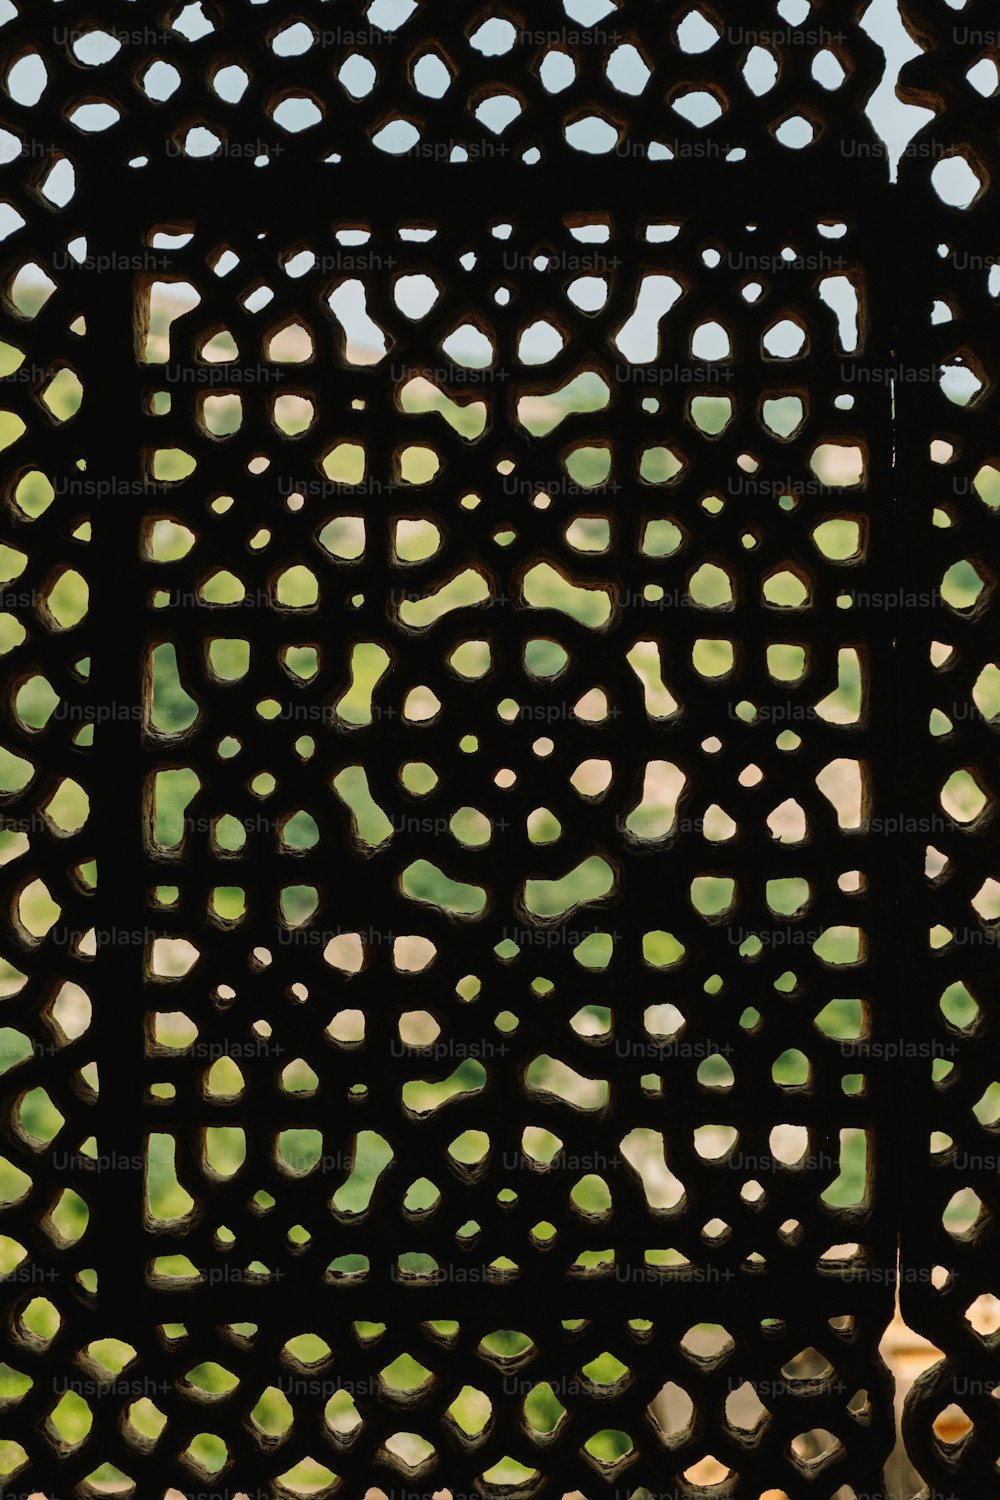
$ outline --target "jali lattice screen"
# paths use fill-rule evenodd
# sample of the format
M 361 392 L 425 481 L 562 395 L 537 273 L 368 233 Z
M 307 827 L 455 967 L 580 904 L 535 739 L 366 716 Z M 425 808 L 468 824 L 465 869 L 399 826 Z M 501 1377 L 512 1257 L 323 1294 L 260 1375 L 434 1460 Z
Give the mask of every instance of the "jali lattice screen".
M 6 1289 L 0 1416 L 2 1496 L 384 1497 L 876 1497 L 895 1438 L 892 1380 L 877 1351 L 895 1310 L 942 1352 L 907 1401 L 906 1448 L 934 1494 L 980 1500 L 997 1484 L 997 1001 L 996 533 L 1000 478 L 993 391 L 1000 251 L 992 190 L 1000 34 L 983 0 L 904 0 L 904 21 L 922 49 L 900 88 L 934 113 L 891 174 L 866 110 L 884 66 L 857 1 L 551 0 L 543 7 L 404 0 L 6 0 L 2 13 L 0 442 L 4 445 L 2 794 L 0 1266 Z

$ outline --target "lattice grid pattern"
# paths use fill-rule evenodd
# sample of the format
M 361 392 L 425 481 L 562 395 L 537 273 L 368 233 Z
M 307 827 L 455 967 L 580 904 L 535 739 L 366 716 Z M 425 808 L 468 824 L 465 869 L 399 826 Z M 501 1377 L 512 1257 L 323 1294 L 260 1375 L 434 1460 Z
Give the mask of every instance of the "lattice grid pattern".
M 771 5 L 554 7 L 544 23 L 518 8 L 302 4 L 38 4 L 6 22 L 0 265 L 9 312 L 0 421 L 7 463 L 3 589 L 4 1089 L 0 1252 L 12 1295 L 3 1332 L 3 1494 L 269 1495 L 875 1496 L 894 1438 L 890 1379 L 877 1350 L 893 1311 L 902 1186 L 933 1201 L 940 1231 L 902 1211 L 904 1312 L 949 1356 L 910 1399 L 910 1454 L 940 1493 L 980 1494 L 992 1474 L 989 1309 L 973 1337 L 961 1312 L 991 1287 L 988 1223 L 956 1242 L 968 1187 L 990 1208 L 991 835 L 969 779 L 949 789 L 926 886 L 923 829 L 951 772 L 967 766 L 990 796 L 989 727 L 951 707 L 991 691 L 991 480 L 987 402 L 946 381 L 890 381 L 891 365 L 963 361 L 989 387 L 992 288 L 935 250 L 988 255 L 991 208 L 930 210 L 925 161 L 906 165 L 894 191 L 864 111 L 879 57 L 853 6 L 816 3 L 795 23 Z M 929 55 L 910 70 L 947 152 L 965 142 L 965 112 L 931 66 L 944 22 L 909 6 Z M 956 1450 L 929 1427 L 971 1378 L 973 1434 Z M 936 923 L 981 935 L 962 947 L 911 948 Z M 892 612 L 899 588 L 935 595 L 932 609 Z M 918 535 L 896 501 L 908 481 L 919 498 Z M 933 1162 L 922 1148 L 927 1121 L 951 1140 Z M 927 332 L 935 296 L 955 314 Z

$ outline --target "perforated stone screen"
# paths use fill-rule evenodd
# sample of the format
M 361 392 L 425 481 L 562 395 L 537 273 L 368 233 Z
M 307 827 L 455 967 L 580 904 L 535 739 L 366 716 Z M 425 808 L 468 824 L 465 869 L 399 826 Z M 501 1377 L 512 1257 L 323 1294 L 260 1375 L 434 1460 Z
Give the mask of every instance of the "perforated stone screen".
M 112 1496 L 563 1497 L 871 1500 L 896 1440 L 892 1379 L 878 1352 L 895 1309 L 941 1353 L 907 1401 L 906 1449 L 934 1494 L 981 1500 L 998 1482 L 996 938 L 996 531 L 1000 481 L 993 393 L 1000 243 L 989 173 L 996 155 L 997 30 L 985 4 L 906 0 L 903 19 L 924 51 L 901 75 L 903 96 L 935 112 L 903 154 L 897 183 L 865 111 L 883 70 L 859 3 L 552 2 L 543 7 L 295 0 L 21 0 L 3 5 L 0 164 L 2 535 L 2 1050 L 0 1474 L 3 1498 Z

